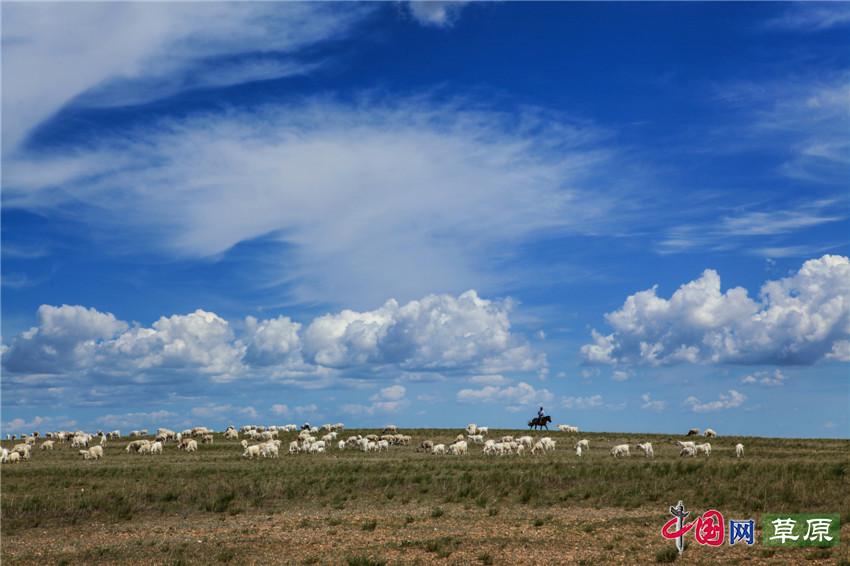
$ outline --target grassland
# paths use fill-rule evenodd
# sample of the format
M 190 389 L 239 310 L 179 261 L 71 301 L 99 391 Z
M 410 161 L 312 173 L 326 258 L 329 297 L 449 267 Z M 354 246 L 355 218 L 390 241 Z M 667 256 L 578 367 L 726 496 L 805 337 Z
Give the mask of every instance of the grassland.
M 168 444 L 163 455 L 126 453 L 127 440 L 109 441 L 103 461 L 84 461 L 66 444 L 52 452 L 36 450 L 30 462 L 3 465 L 0 477 L 2 564 L 563 564 L 732 563 L 745 564 L 850 564 L 850 440 L 720 437 L 712 440 L 712 456 L 681 460 L 674 442 L 682 436 L 638 434 L 534 432 L 533 437 L 551 436 L 558 441 L 557 451 L 537 456 L 484 456 L 477 447 L 466 457 L 415 454 L 419 440 L 451 441 L 460 430 L 403 430 L 414 438 L 413 445 L 375 454 L 351 450 L 245 461 L 240 446 L 216 433 L 214 442 L 189 455 Z M 760 535 L 761 513 L 841 513 L 841 548 L 768 548 L 759 544 L 705 548 L 691 538 L 682 558 L 669 551 L 673 544 L 659 535 L 673 505 L 680 499 L 694 516 L 714 508 L 728 519 L 754 519 Z M 652 441 L 656 457 L 611 458 L 607 453 L 614 444 Z M 571 448 L 577 438 L 588 438 L 591 448 L 578 459 Z M 740 441 L 747 447 L 744 459 L 733 458 L 733 446 Z M 496 430 L 490 436 L 522 432 Z M 346 430 L 343 435 L 374 433 Z

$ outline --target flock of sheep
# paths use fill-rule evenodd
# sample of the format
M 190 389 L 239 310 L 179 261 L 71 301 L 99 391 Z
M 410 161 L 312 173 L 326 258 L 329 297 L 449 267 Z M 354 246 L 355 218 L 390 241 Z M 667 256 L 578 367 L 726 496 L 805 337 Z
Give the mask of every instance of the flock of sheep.
M 282 433 L 298 432 L 297 438 L 288 442 L 288 454 L 310 453 L 323 453 L 334 445 L 338 450 L 355 449 L 365 452 L 388 452 L 391 446 L 409 446 L 413 439 L 408 435 L 400 434 L 396 426 L 388 425 L 381 434 L 353 435 L 345 439 L 338 438 L 344 427 L 342 423 L 312 427 L 307 423 L 299 427 L 293 424 L 282 426 L 265 426 L 245 425 L 238 431 L 231 425 L 222 435 L 229 440 L 239 440 L 240 433 L 243 458 L 278 457 L 283 443 L 278 437 Z M 425 440 L 418 445 L 415 452 L 436 455 L 467 455 L 471 445 L 481 445 L 484 455 L 515 455 L 543 453 L 556 450 L 556 441 L 547 436 L 536 440 L 530 435 L 515 437 L 507 435 L 497 439 L 485 439 L 489 432 L 489 427 L 470 424 L 465 429 L 465 434 L 458 434 L 453 443 L 449 444 Z M 178 433 L 169 429 L 159 428 L 153 440 L 138 437 L 127 444 L 126 451 L 141 454 L 161 454 L 166 444 L 174 442 L 179 450 L 194 452 L 198 450 L 198 438 L 203 445 L 214 443 L 213 431 L 204 427 L 195 427 Z M 53 450 L 56 443 L 70 442 L 84 460 L 99 460 L 103 458 L 103 447 L 108 441 L 121 438 L 120 430 L 90 434 L 80 431 L 47 433 L 40 450 Z M 31 459 L 32 448 L 39 436 L 37 431 L 30 435 L 20 435 L 24 443 L 17 444 L 10 450 L 3 448 L 0 452 L 0 462 L 16 463 Z M 692 441 L 677 441 L 681 457 L 692 457 L 702 454 L 710 457 L 711 445 L 707 442 L 698 445 Z M 630 456 L 629 443 L 613 446 L 610 452 L 611 457 Z M 590 449 L 588 439 L 581 439 L 573 447 L 577 456 Z M 654 457 L 652 443 L 644 442 L 634 446 L 648 457 Z M 578 433 L 578 427 L 558 425 L 559 432 Z M 148 436 L 148 430 L 131 431 L 129 437 Z M 736 458 L 743 456 L 744 446 L 738 443 L 734 449 Z M 701 434 L 706 438 L 716 438 L 715 430 L 707 429 Z M 691 429 L 686 436 L 700 436 L 700 429 Z M 7 439 L 14 440 L 14 436 L 7 435 Z

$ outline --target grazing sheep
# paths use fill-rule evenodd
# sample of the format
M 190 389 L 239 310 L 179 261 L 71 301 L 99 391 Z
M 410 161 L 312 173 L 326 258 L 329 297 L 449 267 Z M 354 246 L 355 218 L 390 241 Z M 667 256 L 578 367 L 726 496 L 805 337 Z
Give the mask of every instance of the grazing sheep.
M 247 458 L 251 459 L 260 457 L 260 445 L 252 445 L 247 447 L 243 453 L 243 458 L 247 457 Z
M 706 437 L 716 437 L 716 432 L 712 429 L 707 429 L 703 432 L 703 436 Z
M 711 450 L 711 445 L 708 443 L 704 443 L 695 446 L 695 450 L 697 454 L 704 453 L 707 455 L 705 456 L 710 456 Z
M 489 431 L 489 427 L 485 426 L 481 426 L 483 427 L 478 427 L 478 431 L 477 431 L 479 435 L 485 436 L 487 435 Z
M 10 463 L 18 463 L 20 462 L 22 458 L 20 453 L 16 452 L 11 452 L 8 456 L 6 460 Z
M 582 455 L 582 446 L 578 444 L 576 444 L 575 448 L 575 452 L 578 457 L 581 457 Z
M 132 451 L 139 452 L 140 448 L 145 445 L 150 443 L 148 440 L 143 439 L 141 440 L 136 440 L 132 441 L 127 445 L 126 450 L 128 452 Z
M 230 440 L 234 440 L 238 439 L 238 433 L 235 429 L 231 428 L 224 432 L 224 438 Z
M 575 446 L 577 448 L 581 448 L 585 450 L 589 450 L 589 443 L 587 439 L 578 440 Z
M 611 449 L 610 453 L 612 457 L 626 456 L 630 456 L 629 445 L 625 444 L 615 446 Z
M 103 450 L 101 446 L 97 445 L 87 450 L 90 454 L 92 459 L 98 460 L 103 458 Z
M 446 448 L 445 444 L 438 444 L 433 447 L 432 451 L 432 455 L 441 454 L 445 454 L 446 452 Z
M 693 457 L 696 455 L 696 451 L 694 447 L 690 446 L 683 446 L 680 452 L 680 457 Z
M 178 450 L 184 450 L 187 452 L 193 452 L 197 450 L 198 444 L 196 440 L 192 439 L 184 438 L 178 446 Z
M 138 453 L 141 454 L 149 454 L 151 453 L 152 445 L 150 442 L 139 447 Z
M 45 440 L 41 445 L 41 450 L 53 450 L 54 446 L 54 441 L 50 440 Z
M 338 449 L 342 451 L 343 450 L 346 448 L 346 443 L 344 440 L 340 440 L 338 443 Z
M 455 443 L 450 446 L 449 450 L 452 455 L 464 455 L 468 454 L 468 443 L 462 440 Z
M 744 448 L 743 444 L 740 443 L 735 446 L 735 456 L 739 458 L 743 456 L 744 452 Z
M 696 451 L 696 447 L 694 442 L 692 441 L 677 441 L 677 444 L 680 448 L 689 447 Z
M 425 440 L 420 443 L 416 450 L 417 453 L 426 452 L 432 452 L 434 445 L 433 441 L 429 440 Z
M 388 425 L 386 426 L 385 426 L 382 432 L 384 434 L 388 433 L 392 433 L 394 434 L 398 432 L 398 430 L 397 426 L 393 425 Z
M 151 454 L 161 454 L 163 451 L 163 446 L 162 442 L 153 442 L 155 443 L 151 444 L 150 451 Z
M 693 428 L 688 431 L 687 436 L 699 436 L 700 434 L 700 429 L 694 428 Z
M 9 456 L 9 451 L 5 448 L 0 448 L 0 462 L 4 463 L 8 460 Z
M 648 442 L 640 444 L 636 444 L 636 448 L 644 452 L 646 457 L 654 457 L 654 454 L 652 444 Z
M 205 444 L 213 444 L 214 440 L 213 436 L 211 434 L 207 434 L 202 437 L 202 443 Z
M 473 436 L 478 434 L 478 428 L 476 424 L 468 424 L 465 430 L 466 430 L 467 436 Z

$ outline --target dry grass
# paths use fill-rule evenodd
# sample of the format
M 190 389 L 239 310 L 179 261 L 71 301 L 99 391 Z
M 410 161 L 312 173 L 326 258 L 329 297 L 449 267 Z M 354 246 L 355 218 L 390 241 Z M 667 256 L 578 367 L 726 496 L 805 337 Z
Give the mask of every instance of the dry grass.
M 108 443 L 104 461 L 83 461 L 66 445 L 53 453 L 36 451 L 30 462 L 2 467 L 2 563 L 9 564 L 541 564 L 656 563 L 671 544 L 659 535 L 670 505 L 681 499 L 696 514 L 714 508 L 728 519 L 755 519 L 759 529 L 762 512 L 842 512 L 842 525 L 850 525 L 850 441 L 802 439 L 714 438 L 711 458 L 680 460 L 674 442 L 682 437 L 654 435 L 534 433 L 538 438 L 547 434 L 560 441 L 557 451 L 540 456 L 489 457 L 476 450 L 467 457 L 440 457 L 414 453 L 419 440 L 449 441 L 458 431 L 415 430 L 413 446 L 392 448 L 390 453 L 366 454 L 351 450 L 248 461 L 241 458 L 241 446 L 216 434 L 215 444 L 202 446 L 196 454 L 179 453 L 172 444 L 161 457 L 125 453 L 126 441 Z M 762 546 L 702 547 L 692 541 L 685 555 L 689 563 L 835 563 L 849 560 L 846 543 L 825 553 L 820 549 L 780 549 L 768 556 Z M 607 455 L 611 445 L 649 440 L 656 447 L 654 460 L 637 455 L 617 461 Z M 578 459 L 570 448 L 577 438 L 589 438 L 591 449 Z M 734 459 L 731 449 L 739 441 L 747 446 L 746 458 Z M 492 431 L 494 436 L 518 431 Z

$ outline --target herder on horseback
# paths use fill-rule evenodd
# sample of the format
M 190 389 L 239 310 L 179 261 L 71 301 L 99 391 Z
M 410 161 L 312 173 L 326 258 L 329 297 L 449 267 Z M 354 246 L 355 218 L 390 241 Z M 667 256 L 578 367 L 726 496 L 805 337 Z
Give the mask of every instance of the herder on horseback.
M 547 431 L 548 429 L 547 423 L 551 423 L 551 417 L 546 415 L 544 411 L 542 405 L 538 412 L 538 416 L 532 419 L 528 424 L 529 428 L 535 428 L 540 427 L 545 428 Z

